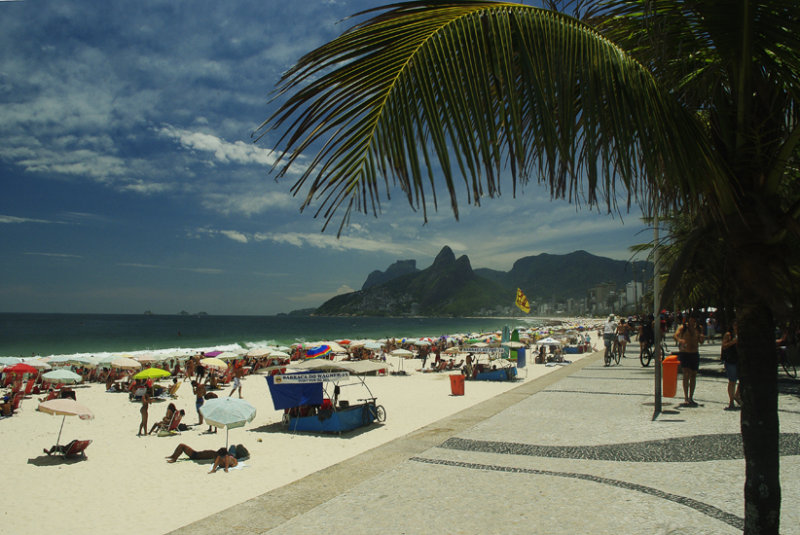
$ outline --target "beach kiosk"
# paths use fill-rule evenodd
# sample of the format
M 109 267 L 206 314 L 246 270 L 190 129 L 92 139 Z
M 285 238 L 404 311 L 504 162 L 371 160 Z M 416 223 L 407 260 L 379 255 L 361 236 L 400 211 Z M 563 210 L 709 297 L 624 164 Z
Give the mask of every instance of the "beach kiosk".
M 386 417 L 385 409 L 376 403 L 377 398 L 371 392 L 365 382 L 365 374 L 376 373 L 385 368 L 386 363 L 373 361 L 346 361 L 338 362 L 323 360 L 309 360 L 288 366 L 283 373 L 266 377 L 274 408 L 283 411 L 282 423 L 291 431 L 299 431 L 321 433 L 341 433 L 370 425 L 376 421 L 383 422 Z M 357 386 L 363 397 L 354 401 L 341 399 L 341 390 L 351 386 Z

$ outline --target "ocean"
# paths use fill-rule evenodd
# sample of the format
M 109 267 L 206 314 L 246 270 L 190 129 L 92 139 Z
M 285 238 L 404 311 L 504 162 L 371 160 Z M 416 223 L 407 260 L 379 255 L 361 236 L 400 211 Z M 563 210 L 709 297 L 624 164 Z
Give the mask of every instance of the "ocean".
M 530 318 L 422 318 L 246 316 L 126 315 L 88 314 L 21 314 L 1 313 L 0 318 L 0 356 L 30 357 L 28 356 L 131 354 L 146 352 L 160 353 L 247 349 L 269 345 L 289 345 L 293 343 L 348 339 L 412 338 L 425 336 L 436 337 L 449 334 L 490 332 L 500 330 L 504 327 L 540 327 L 546 320 Z

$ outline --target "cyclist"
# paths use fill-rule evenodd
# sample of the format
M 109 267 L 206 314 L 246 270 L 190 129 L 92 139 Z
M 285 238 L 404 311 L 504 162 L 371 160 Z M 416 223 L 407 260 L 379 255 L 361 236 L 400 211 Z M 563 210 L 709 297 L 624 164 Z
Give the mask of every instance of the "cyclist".
M 645 349 L 654 343 L 654 328 L 653 324 L 654 318 L 653 314 L 649 314 L 642 322 L 639 327 L 638 338 L 640 345 L 640 359 Z
M 616 337 L 617 325 L 614 314 L 611 314 L 604 325 L 603 330 L 603 337 L 607 356 L 612 349 L 612 343 Z M 606 359 L 606 365 L 608 365 L 608 359 Z

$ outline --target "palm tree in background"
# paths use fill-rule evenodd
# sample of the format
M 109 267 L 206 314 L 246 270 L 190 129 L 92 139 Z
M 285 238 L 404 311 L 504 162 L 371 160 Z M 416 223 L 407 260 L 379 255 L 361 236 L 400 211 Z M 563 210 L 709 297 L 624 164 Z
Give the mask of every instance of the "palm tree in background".
M 711 229 L 722 238 L 738 322 L 743 404 L 741 425 L 746 463 L 745 533 L 778 533 L 780 505 L 776 358 L 773 315 L 786 312 L 783 285 L 795 285 L 799 275 L 788 260 L 798 251 L 800 204 L 796 168 L 800 135 L 798 108 L 800 61 L 800 9 L 795 0 L 613 0 L 600 4 L 573 5 L 572 14 L 508 2 L 453 0 L 394 4 L 358 14 L 363 19 L 338 38 L 305 55 L 282 78 L 278 87 L 279 109 L 257 129 L 257 139 L 277 129 L 278 177 L 297 167 L 302 173 L 291 189 L 329 223 L 338 216 L 340 234 L 353 211 L 379 214 L 381 197 L 397 186 L 424 218 L 444 194 L 457 218 L 459 201 L 476 204 L 501 194 L 501 185 L 511 183 L 512 193 L 532 181 L 547 184 L 553 197 L 614 212 L 639 204 L 645 215 L 680 211 L 694 218 L 695 234 Z M 703 245 L 696 234 L 686 247 Z

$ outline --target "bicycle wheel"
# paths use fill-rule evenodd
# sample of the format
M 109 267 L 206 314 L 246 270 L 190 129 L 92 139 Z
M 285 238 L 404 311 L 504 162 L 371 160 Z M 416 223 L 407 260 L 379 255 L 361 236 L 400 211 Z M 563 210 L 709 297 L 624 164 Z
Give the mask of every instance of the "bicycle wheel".
M 622 353 L 621 347 L 617 346 L 614 351 L 614 355 L 615 365 L 619 365 Z
M 648 346 L 641 352 L 640 357 L 641 366 L 645 367 L 649 366 L 650 363 L 653 357 L 652 349 Z
M 386 413 L 385 409 L 382 405 L 378 405 L 375 409 L 376 413 L 376 417 L 379 422 L 384 422 L 386 419 Z
M 606 347 L 604 355 L 604 364 L 606 367 L 610 366 L 611 360 L 611 350 L 609 346 L 606 346 Z
M 795 365 L 790 362 L 788 358 L 785 355 L 781 362 L 784 371 L 790 379 L 797 379 L 797 370 Z

